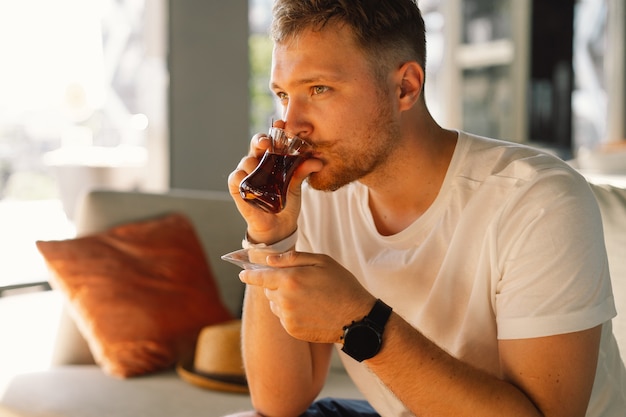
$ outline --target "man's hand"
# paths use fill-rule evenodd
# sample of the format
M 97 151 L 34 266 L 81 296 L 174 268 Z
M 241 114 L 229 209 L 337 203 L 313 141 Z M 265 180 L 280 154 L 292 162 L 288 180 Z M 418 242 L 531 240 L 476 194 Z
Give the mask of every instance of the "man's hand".
M 335 343 L 340 342 L 343 327 L 352 321 L 361 319 L 368 313 L 375 301 L 375 297 L 365 290 L 352 274 L 328 256 L 291 251 L 280 254 L 269 255 L 265 261 L 271 268 L 256 270 L 245 270 L 240 273 L 240 279 L 246 284 L 264 288 L 265 297 L 269 300 L 271 311 L 279 318 L 282 325 L 291 336 L 304 341 L 320 343 Z
M 228 182 L 229 191 L 235 202 L 238 209 L 248 224 L 248 237 L 256 243 L 262 243 L 271 244 L 283 239 L 288 236 L 296 230 L 297 220 L 300 210 L 300 199 L 302 183 L 312 172 L 316 172 L 322 169 L 322 162 L 313 158 L 306 160 L 298 167 L 293 176 L 289 188 L 286 207 L 281 213 L 275 214 L 267 213 L 245 202 L 240 196 L 239 185 L 243 179 L 257 167 L 263 155 L 270 145 L 270 138 L 265 134 L 257 134 L 251 139 L 249 153 L 240 162 L 235 170 L 229 175 Z M 285 122 L 279 121 L 273 125 L 283 128 Z

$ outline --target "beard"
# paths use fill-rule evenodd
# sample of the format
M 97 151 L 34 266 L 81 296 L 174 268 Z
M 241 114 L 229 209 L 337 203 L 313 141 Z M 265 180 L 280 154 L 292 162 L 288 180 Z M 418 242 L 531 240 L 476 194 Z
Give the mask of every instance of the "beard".
M 376 117 L 367 118 L 368 122 L 363 124 L 356 132 L 352 131 L 346 134 L 353 136 L 345 140 L 337 139 L 328 145 L 321 144 L 314 149 L 322 154 L 324 167 L 320 172 L 312 173 L 307 179 L 310 186 L 315 189 L 322 191 L 334 191 L 348 184 L 361 179 L 371 174 L 388 161 L 390 156 L 397 146 L 400 133 L 399 120 L 392 118 L 391 107 L 383 105 L 377 107 Z M 386 97 L 380 97 L 378 103 L 387 103 Z

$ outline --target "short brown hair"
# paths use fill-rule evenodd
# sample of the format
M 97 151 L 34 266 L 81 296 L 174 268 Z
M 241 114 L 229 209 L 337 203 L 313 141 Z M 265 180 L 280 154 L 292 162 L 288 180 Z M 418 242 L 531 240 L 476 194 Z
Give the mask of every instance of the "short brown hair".
M 321 30 L 328 24 L 346 24 L 352 28 L 357 43 L 369 58 L 378 74 L 389 69 L 389 65 L 396 66 L 408 61 L 417 61 L 425 71 L 426 46 L 424 21 L 415 0 L 276 0 L 273 9 L 274 18 L 271 28 L 271 35 L 274 42 L 279 43 L 296 36 L 306 29 Z

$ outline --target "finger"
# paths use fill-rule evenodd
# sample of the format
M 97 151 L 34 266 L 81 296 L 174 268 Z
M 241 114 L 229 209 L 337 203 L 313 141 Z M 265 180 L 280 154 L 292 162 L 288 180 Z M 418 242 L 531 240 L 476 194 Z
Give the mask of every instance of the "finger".
M 254 170 L 258 165 L 260 160 L 253 156 L 244 156 L 240 161 L 235 170 L 229 174 L 228 180 L 228 184 L 231 194 L 235 195 L 239 195 L 239 186 L 242 180 Z
M 280 318 L 280 310 L 277 304 L 270 300 L 269 303 L 269 305 L 270 309 L 274 315 Z
M 289 192 L 295 196 L 299 196 L 301 193 L 302 184 L 307 177 L 313 173 L 321 171 L 323 167 L 323 163 L 321 160 L 314 158 L 309 158 L 302 163 L 297 169 L 294 174 L 290 183 Z
M 300 183 L 312 173 L 321 171 L 323 167 L 323 163 L 320 159 L 314 158 L 309 158 L 302 163 L 295 172 L 294 177 L 297 181 L 298 179 Z
M 274 301 L 273 297 L 275 292 L 275 290 L 271 290 L 266 288 L 264 290 L 264 294 L 266 298 L 268 301 L 269 307 L 271 311 L 274 315 L 280 319 L 281 323 L 283 323 L 282 318 L 282 311 L 280 307 L 278 302 Z M 284 328 L 284 323 L 283 326 Z
M 241 181 L 249 174 L 245 170 L 238 168 L 229 174 L 227 183 L 230 194 L 235 197 L 240 197 L 240 189 L 239 191 Z
M 247 174 L 253 171 L 258 165 L 260 161 L 260 159 L 255 156 L 246 156 L 241 159 L 237 167 L 237 169 L 243 171 Z
M 249 154 L 253 156 L 258 156 L 262 154 L 270 147 L 271 141 L 266 133 L 260 133 L 255 135 L 254 135 L 251 141 Z
M 229 174 L 228 181 L 229 189 L 233 195 L 238 194 L 239 183 L 257 167 L 260 161 L 262 156 L 270 145 L 270 141 L 266 134 L 256 134 L 251 140 L 249 154 L 242 158 L 234 171 Z
M 278 254 L 272 254 L 267 256 L 266 261 L 269 266 L 280 268 L 293 267 L 310 266 L 319 265 L 322 261 L 320 255 L 303 252 L 290 251 Z
M 259 269 L 251 270 L 245 269 L 239 272 L 239 277 L 242 282 L 246 284 L 260 287 L 271 290 L 276 290 L 277 286 L 273 284 L 273 280 L 271 279 L 271 275 L 267 274 L 267 270 Z
M 283 129 L 285 128 L 286 124 L 283 120 L 279 119 L 274 121 L 273 122 L 272 126 L 275 127 Z

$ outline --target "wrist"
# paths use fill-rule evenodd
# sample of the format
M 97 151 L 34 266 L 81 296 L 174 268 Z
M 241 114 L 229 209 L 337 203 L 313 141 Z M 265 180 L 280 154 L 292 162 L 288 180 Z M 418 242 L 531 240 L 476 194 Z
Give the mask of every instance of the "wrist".
M 378 298 L 368 314 L 359 321 L 354 321 L 350 324 L 343 327 L 344 334 L 342 338 L 343 344 L 342 351 L 350 356 L 359 362 L 372 358 L 377 355 L 381 349 L 383 342 L 383 335 L 386 323 L 391 316 L 392 308 Z

